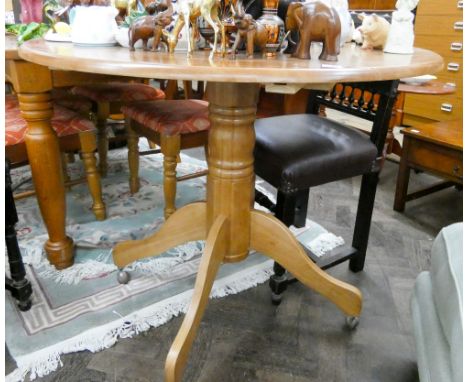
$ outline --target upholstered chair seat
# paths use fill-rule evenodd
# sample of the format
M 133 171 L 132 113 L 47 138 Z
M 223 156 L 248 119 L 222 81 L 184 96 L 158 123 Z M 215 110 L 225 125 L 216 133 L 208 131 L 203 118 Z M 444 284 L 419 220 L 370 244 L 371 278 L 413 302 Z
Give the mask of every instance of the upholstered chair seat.
M 76 112 L 84 115 L 89 113 L 92 112 L 92 103 L 87 100 L 83 99 L 67 98 L 63 98 L 65 99 L 54 99 L 55 104 Z
M 101 83 L 77 86 L 72 89 L 73 94 L 86 97 L 96 102 L 121 102 L 125 103 L 135 101 L 164 99 L 165 95 L 163 91 L 146 84 L 138 83 L 110 82 L 112 83 Z
M 159 145 L 164 158 L 164 189 L 165 205 L 164 212 L 166 219 L 175 211 L 176 183 L 179 180 L 176 175 L 176 169 L 179 158 L 180 150 L 190 148 L 204 146 L 207 155 L 206 148 L 210 123 L 208 115 L 208 103 L 204 101 L 188 99 L 189 100 L 169 100 L 133 102 L 122 107 L 122 111 L 127 119 L 127 140 L 129 152 L 128 156 L 130 173 L 129 185 L 131 193 L 139 191 L 139 183 L 138 170 L 139 164 L 138 137 L 142 136 Z M 205 175 L 206 171 L 191 175 L 189 177 Z
M 93 103 L 87 98 L 83 96 L 77 95 L 72 94 L 70 88 L 54 88 L 51 93 L 53 102 L 57 105 L 62 106 L 70 110 L 72 110 L 83 115 L 87 115 L 93 111 Z
M 86 178 L 93 201 L 92 209 L 97 219 L 102 221 L 106 216 L 106 212 L 102 197 L 100 178 L 96 165 L 96 159 L 94 153 L 96 149 L 96 129 L 93 122 L 77 113 L 54 103 L 51 124 L 59 139 L 60 148 L 62 152 L 71 152 L 80 151 L 82 156 L 86 172 Z M 27 156 L 25 144 L 25 137 L 27 130 L 27 121 L 22 117 L 18 100 L 14 95 L 7 95 L 5 98 L 5 140 L 6 156 L 14 163 L 22 163 L 27 161 Z M 65 154 L 64 155 L 64 179 L 67 181 Z
M 102 177 L 107 175 L 107 155 L 109 146 L 107 128 L 107 121 L 111 113 L 119 113 L 122 106 L 135 101 L 139 101 L 160 100 L 165 98 L 165 92 L 152 86 L 141 83 L 117 82 L 110 82 L 108 83 L 103 83 L 87 84 L 74 87 L 71 91 L 73 95 L 84 97 L 93 102 L 93 109 L 96 113 L 98 133 L 98 141 L 99 169 Z
M 255 173 L 277 188 L 284 191 L 306 189 L 318 185 L 363 174 L 370 171 L 373 162 L 377 156 L 377 149 L 366 134 L 356 129 L 344 126 L 332 120 L 311 114 L 302 114 L 275 117 L 256 121 L 255 126 L 256 135 L 255 158 Z
M 188 134 L 208 130 L 210 126 L 210 122 L 208 116 L 208 102 L 200 100 L 168 100 L 156 102 L 135 102 L 122 107 L 122 112 L 128 117 L 148 128 L 168 136 L 172 136 L 180 134 Z
M 52 127 L 56 132 L 59 137 L 64 137 L 70 135 L 78 134 L 84 132 L 95 132 L 96 128 L 92 122 L 73 111 L 54 103 L 54 113 L 51 121 Z M 5 146 L 10 146 L 23 143 L 27 128 L 27 122 L 21 115 L 18 99 L 14 96 L 8 94 L 5 98 Z

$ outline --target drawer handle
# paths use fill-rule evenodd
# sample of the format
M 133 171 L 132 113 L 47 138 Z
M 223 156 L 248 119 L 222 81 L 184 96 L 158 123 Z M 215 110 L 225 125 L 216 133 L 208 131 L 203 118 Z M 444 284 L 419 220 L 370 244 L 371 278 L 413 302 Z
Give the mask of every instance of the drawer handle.
M 455 30 L 463 30 L 463 21 L 457 21 L 459 22 L 455 22 L 453 27 L 454 27 Z
M 452 104 L 448 103 L 442 103 L 441 106 L 441 111 L 448 112 L 448 113 L 452 112 L 453 107 Z
M 458 9 L 463 9 L 463 1 L 461 0 L 462 1 L 458 1 L 457 6 Z
M 460 170 L 460 167 L 459 166 L 455 164 L 453 167 L 453 171 L 452 171 L 454 175 L 458 175 Z
M 453 63 L 448 63 L 447 68 L 448 71 L 457 72 L 459 71 L 460 67 L 461 66 L 457 63 L 455 63 L 451 62 Z
M 463 44 L 458 42 L 454 42 L 452 43 L 451 44 L 450 50 L 451 49 L 453 51 L 461 51 L 463 46 Z

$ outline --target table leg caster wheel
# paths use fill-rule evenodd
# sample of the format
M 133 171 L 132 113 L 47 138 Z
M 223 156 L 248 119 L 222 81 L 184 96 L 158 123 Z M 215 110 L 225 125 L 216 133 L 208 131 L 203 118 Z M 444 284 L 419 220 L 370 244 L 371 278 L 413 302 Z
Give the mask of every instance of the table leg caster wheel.
M 351 316 L 347 316 L 346 319 L 346 326 L 351 330 L 353 330 L 358 326 L 359 322 L 359 317 Z
M 117 279 L 118 283 L 123 284 L 127 284 L 130 280 L 130 275 L 128 272 L 121 270 L 120 269 L 117 275 Z
M 277 294 L 273 292 L 271 294 L 271 300 L 272 304 L 277 306 L 278 305 L 280 304 L 282 300 L 282 296 L 281 294 Z

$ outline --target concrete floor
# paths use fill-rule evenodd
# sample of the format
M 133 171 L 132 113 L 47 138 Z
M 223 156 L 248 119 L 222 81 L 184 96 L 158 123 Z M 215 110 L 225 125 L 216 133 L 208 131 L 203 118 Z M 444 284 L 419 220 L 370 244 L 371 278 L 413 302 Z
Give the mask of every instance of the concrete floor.
M 355 331 L 349 331 L 344 325 L 344 317 L 333 305 L 317 294 L 298 283 L 291 285 L 285 294 L 282 304 L 277 307 L 271 304 L 268 283 L 239 294 L 211 301 L 203 320 L 188 361 L 183 381 L 216 382 L 262 381 L 269 382 L 340 382 L 345 381 L 412 382 L 418 380 L 418 376 L 409 303 L 415 279 L 419 272 L 429 267 L 431 243 L 441 227 L 462 220 L 462 192 L 451 188 L 408 203 L 404 214 L 392 211 L 393 199 L 398 165 L 387 161 L 382 172 L 376 199 L 373 221 L 365 270 L 357 275 L 347 270 L 347 264 L 342 264 L 329 271 L 332 275 L 357 286 L 363 292 L 363 309 L 360 324 Z M 164 360 L 182 321 L 182 317 L 177 317 L 167 324 L 130 339 L 121 340 L 111 348 L 95 354 L 83 352 L 63 356 L 63 367 L 50 375 L 37 381 L 131 381 L 136 382 L 163 381 Z M 355 178 L 314 188 L 310 194 L 309 217 L 349 242 L 351 237 L 360 183 L 360 178 Z M 413 174 L 410 181 L 410 189 L 431 183 L 436 179 L 423 173 Z M 6 373 L 14 369 L 14 361 L 6 354 Z M 201 156 L 199 151 L 190 151 L 193 156 Z

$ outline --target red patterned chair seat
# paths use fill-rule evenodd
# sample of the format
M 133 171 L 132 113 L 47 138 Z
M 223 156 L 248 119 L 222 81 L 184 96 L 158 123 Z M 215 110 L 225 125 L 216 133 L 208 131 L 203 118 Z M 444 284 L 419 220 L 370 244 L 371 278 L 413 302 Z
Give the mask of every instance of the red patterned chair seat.
M 121 109 L 124 114 L 142 125 L 163 134 L 171 136 L 173 135 L 194 133 L 201 131 L 208 130 L 210 126 L 210 121 L 208 115 L 208 102 L 199 100 L 167 100 L 163 101 L 150 101 L 133 103 L 125 106 Z
M 165 98 L 165 93 L 161 90 L 145 84 L 137 83 L 128 83 L 113 82 L 109 83 L 103 83 L 77 86 L 72 89 L 73 94 L 86 97 L 96 102 L 125 102 L 149 100 L 157 100 Z
M 93 105 L 91 101 L 87 98 L 82 96 L 72 94 L 70 88 L 54 88 L 51 93 L 54 103 L 61 106 L 74 111 L 78 113 L 84 114 L 88 113 L 92 111 Z
M 90 101 L 82 99 L 67 98 L 63 98 L 63 99 L 54 100 L 55 104 L 73 111 L 83 114 L 88 113 L 92 111 L 92 104 Z
M 66 136 L 88 131 L 95 131 L 95 126 L 91 121 L 81 116 L 75 112 L 59 105 L 54 104 L 54 113 L 51 121 L 53 129 L 54 129 L 59 137 Z M 14 96 L 8 94 L 5 98 L 5 146 L 10 146 L 23 143 L 26 132 L 27 126 L 26 120 L 21 115 L 18 99 Z

